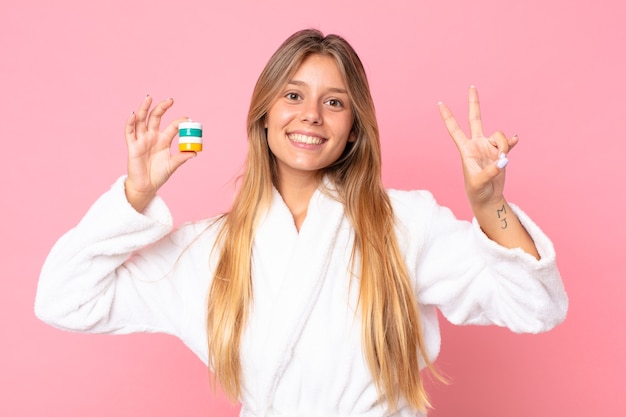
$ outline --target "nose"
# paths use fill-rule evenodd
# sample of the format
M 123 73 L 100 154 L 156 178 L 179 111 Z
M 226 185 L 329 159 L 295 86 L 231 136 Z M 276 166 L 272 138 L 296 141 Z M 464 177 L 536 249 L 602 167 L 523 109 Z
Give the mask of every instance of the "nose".
M 309 123 L 313 125 L 322 125 L 322 119 L 321 110 L 319 105 L 316 101 L 312 100 L 305 100 L 301 113 L 301 121 L 304 122 Z

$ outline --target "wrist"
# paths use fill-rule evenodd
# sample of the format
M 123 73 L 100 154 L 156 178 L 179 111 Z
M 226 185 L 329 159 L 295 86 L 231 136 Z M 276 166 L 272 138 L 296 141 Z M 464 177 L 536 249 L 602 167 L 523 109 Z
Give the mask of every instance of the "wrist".
M 476 203 L 471 205 L 473 214 L 482 230 L 492 239 L 509 228 L 512 218 L 516 218 L 516 216 L 504 198 L 502 197 L 492 201 Z
M 503 206 L 508 209 L 508 205 L 505 198 L 502 195 L 498 197 L 490 199 L 482 200 L 476 200 L 474 201 L 470 200 L 470 205 L 474 215 L 479 215 L 485 213 L 492 213 L 496 210 L 501 209 Z
M 142 192 L 143 191 L 138 191 L 130 184 L 127 178 L 124 184 L 125 191 L 125 195 L 128 202 L 137 212 L 141 213 L 148 205 L 152 199 L 156 196 L 156 192 L 152 191 Z

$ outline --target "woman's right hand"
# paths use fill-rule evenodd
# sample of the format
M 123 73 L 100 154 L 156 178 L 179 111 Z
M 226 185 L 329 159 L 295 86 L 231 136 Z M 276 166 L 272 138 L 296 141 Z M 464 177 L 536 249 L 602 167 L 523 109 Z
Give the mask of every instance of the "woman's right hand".
M 173 104 L 173 99 L 163 100 L 151 110 L 152 98 L 147 95 L 137 112 L 131 114 L 126 123 L 125 134 L 128 150 L 128 174 L 125 184 L 125 189 L 127 200 L 138 212 L 142 212 L 148 204 L 155 196 L 158 190 L 169 178 L 176 169 L 186 161 L 195 156 L 196 152 L 179 152 L 172 154 L 170 150 L 171 144 L 178 131 L 178 124 L 188 120 L 185 116 L 171 121 L 164 130 L 160 131 L 161 118 Z

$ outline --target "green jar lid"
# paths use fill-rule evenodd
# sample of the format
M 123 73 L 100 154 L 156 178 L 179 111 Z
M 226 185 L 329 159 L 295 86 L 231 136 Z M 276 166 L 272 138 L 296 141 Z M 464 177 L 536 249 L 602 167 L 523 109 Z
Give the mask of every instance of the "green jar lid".
M 202 137 L 202 130 L 200 129 L 179 129 L 179 136 L 182 137 Z
M 196 137 L 202 137 L 202 125 L 201 123 L 189 120 L 190 121 L 180 123 L 178 126 L 179 132 L 178 131 L 179 137 L 187 137 L 191 136 Z

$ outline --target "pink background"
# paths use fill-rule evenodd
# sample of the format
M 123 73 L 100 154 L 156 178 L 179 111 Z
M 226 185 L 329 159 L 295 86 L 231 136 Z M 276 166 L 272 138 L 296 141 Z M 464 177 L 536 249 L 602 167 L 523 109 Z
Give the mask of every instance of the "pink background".
M 480 89 L 486 130 L 520 134 L 521 143 L 509 156 L 507 199 L 521 205 L 554 240 L 571 307 L 565 324 L 543 335 L 517 335 L 500 328 L 455 327 L 443 323 L 443 348 L 438 364 L 452 379 L 451 386 L 433 385 L 434 416 L 614 416 L 626 414 L 626 276 L 623 264 L 626 208 L 624 176 L 626 96 L 626 10 L 623 1 L 392 0 L 381 2 L 322 0 L 313 2 L 131 1 L 3 0 L 0 15 L 0 109 L 5 156 L 0 166 L 0 217 L 3 223 L 0 304 L 0 416 L 236 416 L 239 408 L 210 393 L 204 365 L 176 339 L 162 335 L 98 336 L 64 333 L 38 322 L 32 311 L 38 272 L 52 244 L 125 169 L 124 120 L 148 93 L 160 100 L 172 96 L 177 101 L 171 115 L 187 115 L 205 123 L 206 151 L 179 171 L 162 191 L 178 223 L 212 215 L 227 208 L 245 151 L 245 118 L 253 83 L 271 53 L 295 30 L 311 26 L 343 35 L 356 47 L 368 71 L 382 131 L 385 183 L 392 188 L 428 188 L 463 219 L 468 217 L 457 153 L 437 115 L 436 101 L 446 101 L 461 120 L 466 118 L 466 88 L 475 83 Z

